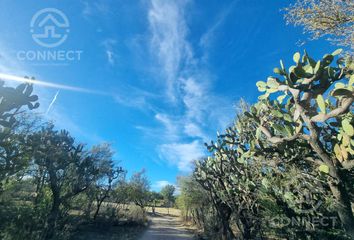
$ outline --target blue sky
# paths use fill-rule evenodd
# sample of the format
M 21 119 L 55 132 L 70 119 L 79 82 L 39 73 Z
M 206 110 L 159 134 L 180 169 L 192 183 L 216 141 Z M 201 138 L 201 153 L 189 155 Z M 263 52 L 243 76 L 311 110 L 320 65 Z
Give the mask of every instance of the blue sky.
M 255 102 L 258 95 L 255 83 L 269 76 L 282 58 L 289 65 L 294 52 L 307 49 L 310 54 L 319 57 L 336 48 L 321 40 L 308 42 L 301 29 L 286 25 L 281 10 L 292 1 L 276 0 L 241 0 L 237 1 L 201 0 L 156 0 L 114 1 L 105 0 L 89 1 L 53 0 L 39 1 L 0 0 L 0 73 L 18 76 L 33 76 L 37 79 L 65 86 L 81 88 L 68 90 L 57 86 L 53 88 L 37 85 L 34 90 L 39 95 L 41 106 L 37 111 L 46 119 L 55 121 L 58 128 L 68 129 L 77 140 L 91 145 L 109 141 L 116 152 L 115 159 L 131 173 L 145 168 L 155 191 L 167 183 L 175 183 L 177 175 L 190 173 L 191 162 L 205 155 L 203 143 L 215 137 L 217 130 L 222 131 L 233 119 L 237 102 L 241 97 L 250 102 Z M 35 13 L 46 8 L 59 9 L 69 19 L 69 32 L 65 41 L 59 46 L 49 49 L 39 45 L 33 40 L 30 30 L 30 22 Z M 82 51 L 80 59 L 48 62 L 18 59 L 19 51 Z

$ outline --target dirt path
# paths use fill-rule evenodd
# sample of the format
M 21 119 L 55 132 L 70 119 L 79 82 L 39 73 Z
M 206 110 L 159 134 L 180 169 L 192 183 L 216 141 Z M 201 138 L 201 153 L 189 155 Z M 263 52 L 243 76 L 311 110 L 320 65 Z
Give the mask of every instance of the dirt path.
M 145 232 L 140 240 L 191 240 L 193 239 L 193 235 L 186 230 L 182 225 L 178 218 L 176 217 L 169 216 L 163 215 L 159 215 L 161 216 L 150 217 L 151 222 L 150 226 L 146 232 Z

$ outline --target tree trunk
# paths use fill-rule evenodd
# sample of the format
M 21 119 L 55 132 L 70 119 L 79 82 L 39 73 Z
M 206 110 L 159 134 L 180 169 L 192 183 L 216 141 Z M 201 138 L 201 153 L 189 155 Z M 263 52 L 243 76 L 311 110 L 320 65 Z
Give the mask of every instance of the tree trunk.
M 48 217 L 46 223 L 44 234 L 44 239 L 49 240 L 49 239 L 53 239 L 55 235 L 55 231 L 57 222 L 57 219 L 59 215 L 60 206 L 61 202 L 60 192 L 60 188 L 58 185 L 58 180 L 53 166 L 51 161 L 47 159 L 49 168 L 49 173 L 50 179 L 49 177 L 50 183 L 50 189 L 51 187 L 53 201 L 52 202 L 52 207 Z
M 236 239 L 230 226 L 230 219 L 232 211 L 226 204 L 222 203 L 220 203 L 218 207 L 219 217 L 221 221 L 221 225 L 222 229 L 221 234 L 222 232 L 222 240 L 229 240 Z
M 345 188 L 345 178 L 341 172 L 339 162 L 335 159 L 331 159 L 328 153 L 327 153 L 319 140 L 319 135 L 316 126 L 303 112 L 302 116 L 308 127 L 310 131 L 310 138 L 309 142 L 312 148 L 318 155 L 324 163 L 328 166 L 330 170 L 329 174 L 333 178 L 335 182 L 329 182 L 329 186 L 332 193 L 339 205 L 338 210 L 338 215 L 345 230 L 347 234 L 354 238 L 354 218 L 352 209 L 348 194 Z
M 55 232 L 56 224 L 59 213 L 60 202 L 60 198 L 58 193 L 56 192 L 55 194 L 53 191 L 53 201 L 51 210 L 49 215 L 47 219 L 45 230 L 45 234 L 44 239 L 47 240 L 53 239 Z
M 96 211 L 95 212 L 93 218 L 93 220 L 97 220 L 96 219 L 99 213 L 101 205 L 102 205 L 103 201 L 97 201 Z
M 323 151 L 321 146 L 316 142 L 310 142 L 311 146 L 315 151 L 321 158 L 326 165 L 330 167 L 330 175 L 334 178 L 336 182 L 329 182 L 329 186 L 332 193 L 339 205 L 337 209 L 340 220 L 347 234 L 354 238 L 354 218 L 352 209 L 350 199 L 344 185 L 344 179 L 345 179 L 342 175 L 340 171 L 339 166 L 334 165 L 332 159 L 330 159 L 328 155 Z M 335 163 L 338 160 L 334 160 Z
M 240 216 L 240 220 L 242 224 L 242 233 L 243 239 L 248 240 L 252 239 L 251 236 L 252 238 L 251 231 L 251 227 L 247 218 L 248 217 L 243 216 Z
M 329 186 L 332 193 L 336 199 L 339 205 L 337 209 L 338 215 L 347 234 L 351 236 L 354 240 L 354 219 L 351 207 L 351 204 L 350 199 L 346 190 L 342 183 L 337 184 L 331 183 L 330 182 Z
M 92 206 L 93 200 L 91 199 L 88 200 L 88 205 L 86 209 L 85 210 L 85 216 L 89 221 L 91 218 Z

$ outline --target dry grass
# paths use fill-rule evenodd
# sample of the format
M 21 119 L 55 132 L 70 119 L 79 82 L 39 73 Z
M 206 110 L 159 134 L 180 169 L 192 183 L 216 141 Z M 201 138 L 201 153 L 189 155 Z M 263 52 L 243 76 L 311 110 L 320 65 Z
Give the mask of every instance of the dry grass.
M 106 222 L 107 220 L 97 221 L 99 222 L 81 225 L 72 239 L 85 240 L 114 240 L 131 240 L 138 239 L 145 230 L 147 228 L 141 223 L 146 223 L 145 217 L 143 216 L 140 208 L 134 205 L 125 205 L 120 207 L 120 220 L 118 225 L 110 222 Z M 180 210 L 172 208 L 157 207 L 155 210 L 156 214 L 161 215 L 175 217 L 177 220 L 181 215 Z M 101 210 L 103 214 L 108 208 L 114 206 L 110 203 L 103 203 Z M 152 214 L 152 208 L 147 206 L 146 211 L 148 214 Z M 76 215 L 81 214 L 72 210 L 71 214 Z M 134 224 L 135 220 L 141 224 Z
M 134 240 L 139 238 L 141 234 L 145 231 L 147 224 L 147 220 L 146 216 L 140 208 L 134 205 L 123 205 L 119 206 L 119 211 L 116 212 L 116 217 L 112 219 L 107 217 L 111 212 L 106 212 L 112 210 L 116 205 L 109 203 L 103 203 L 98 218 L 94 222 L 90 222 L 82 223 L 78 228 L 72 238 L 72 240 L 107 240 Z M 84 213 L 74 210 L 70 212 L 73 215 L 80 215 Z
M 164 215 L 168 215 L 176 217 L 180 217 L 181 215 L 181 211 L 177 209 L 173 208 L 168 208 L 170 209 L 163 207 L 156 207 L 155 210 L 156 213 L 159 214 Z M 148 213 L 152 213 L 152 211 L 151 207 L 150 207 L 146 208 L 146 209 Z

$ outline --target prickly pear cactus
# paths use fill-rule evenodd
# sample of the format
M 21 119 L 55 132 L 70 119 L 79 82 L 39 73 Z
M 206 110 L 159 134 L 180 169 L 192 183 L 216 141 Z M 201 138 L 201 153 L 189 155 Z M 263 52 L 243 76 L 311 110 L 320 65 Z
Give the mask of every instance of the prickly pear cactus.
M 325 54 L 321 60 L 315 61 L 305 52 L 302 57 L 298 52 L 293 55 L 294 64 L 287 69 L 281 60 L 280 67 L 274 69 L 275 76 L 268 77 L 267 81 L 260 81 L 256 83 L 258 90 L 265 93 L 259 97 L 259 101 L 247 115 L 258 123 L 257 137 L 265 136 L 272 144 L 278 144 L 287 141 L 299 140 L 308 141 L 319 156 L 318 171 L 335 176 L 335 165 L 339 164 L 346 169 L 351 169 L 354 165 L 353 157 L 354 153 L 354 119 L 352 106 L 354 98 L 353 86 L 354 82 L 354 64 L 352 58 L 336 58 L 342 52 L 340 48 L 331 54 Z

